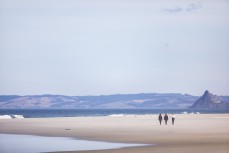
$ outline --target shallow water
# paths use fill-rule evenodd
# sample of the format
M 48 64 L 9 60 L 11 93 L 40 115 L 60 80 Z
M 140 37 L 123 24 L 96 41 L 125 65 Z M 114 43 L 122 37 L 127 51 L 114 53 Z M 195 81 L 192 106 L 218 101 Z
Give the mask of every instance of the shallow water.
M 48 137 L 42 136 L 26 135 L 4 134 L 0 134 L 0 152 L 3 153 L 40 153 L 44 152 L 65 151 L 73 151 L 92 150 L 96 150 L 113 149 L 126 147 L 143 146 L 147 144 L 141 144 L 119 143 L 113 143 L 97 141 L 93 141 L 79 140 L 71 138 L 65 137 Z

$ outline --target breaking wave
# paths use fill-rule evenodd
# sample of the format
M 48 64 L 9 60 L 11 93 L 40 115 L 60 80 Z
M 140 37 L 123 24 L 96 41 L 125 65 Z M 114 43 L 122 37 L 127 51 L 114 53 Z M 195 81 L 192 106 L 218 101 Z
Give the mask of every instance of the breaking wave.
M 121 117 L 126 115 L 123 114 L 112 114 L 107 116 L 114 117 Z
M 0 115 L 0 119 L 19 119 L 20 117 L 20 119 L 25 117 L 22 115 Z
M 189 113 L 186 111 L 180 113 L 183 114 L 200 114 L 200 112 L 191 112 Z

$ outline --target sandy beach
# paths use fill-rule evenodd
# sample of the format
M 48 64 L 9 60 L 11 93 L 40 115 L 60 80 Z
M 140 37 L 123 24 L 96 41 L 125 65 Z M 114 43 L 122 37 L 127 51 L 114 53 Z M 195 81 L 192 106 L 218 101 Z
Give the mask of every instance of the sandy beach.
M 154 145 L 107 150 L 89 151 L 72 151 L 77 153 L 81 152 L 88 153 L 158 153 L 164 153 L 168 152 L 173 153 L 189 153 L 198 152 L 205 153 L 203 152 L 214 153 L 229 153 L 229 114 L 176 114 L 175 126 L 171 124 L 171 119 L 170 117 L 167 127 L 164 123 L 160 126 L 156 115 L 145 115 L 115 116 L 93 117 L 76 117 L 54 118 L 37 118 L 15 119 L 0 119 L 0 133 L 17 134 L 26 134 L 48 136 L 56 136 L 71 137 L 88 140 L 95 140 L 113 142 L 135 143 L 150 144 L 156 144 Z

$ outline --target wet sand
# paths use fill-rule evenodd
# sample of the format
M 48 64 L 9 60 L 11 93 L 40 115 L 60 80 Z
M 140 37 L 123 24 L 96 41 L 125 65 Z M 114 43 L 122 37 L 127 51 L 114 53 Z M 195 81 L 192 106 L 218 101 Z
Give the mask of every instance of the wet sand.
M 196 152 L 203 153 L 207 152 L 210 153 L 229 153 L 229 114 L 177 114 L 176 116 L 175 125 L 171 125 L 171 118 L 170 118 L 167 126 L 163 123 L 160 127 L 157 115 L 149 115 L 102 117 L 77 117 L 55 118 L 11 119 L 4 119 L 0 120 L 0 133 L 19 134 L 27 134 L 49 136 L 55 136 L 74 137 L 79 139 L 115 142 L 151 144 L 155 144 L 155 145 L 108 150 L 88 151 L 75 151 L 70 153 L 82 153 L 80 152 L 89 153 L 167 153 L 192 153 Z

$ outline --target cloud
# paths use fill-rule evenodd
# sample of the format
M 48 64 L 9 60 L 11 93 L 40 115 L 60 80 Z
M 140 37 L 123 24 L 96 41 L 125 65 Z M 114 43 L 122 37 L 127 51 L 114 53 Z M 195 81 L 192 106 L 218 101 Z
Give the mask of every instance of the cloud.
M 193 11 L 201 8 L 202 6 L 200 4 L 190 3 L 192 4 L 188 4 L 186 8 L 186 11 L 191 12 L 189 11 Z
M 164 11 L 169 12 L 175 13 L 183 11 L 183 8 L 179 7 L 175 7 L 173 8 L 168 8 L 164 9 Z
M 191 3 L 183 7 L 177 6 L 170 8 L 165 8 L 164 11 L 167 12 L 175 13 L 184 12 L 191 12 L 199 9 L 203 6 L 200 4 L 195 3 Z

